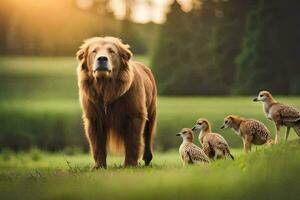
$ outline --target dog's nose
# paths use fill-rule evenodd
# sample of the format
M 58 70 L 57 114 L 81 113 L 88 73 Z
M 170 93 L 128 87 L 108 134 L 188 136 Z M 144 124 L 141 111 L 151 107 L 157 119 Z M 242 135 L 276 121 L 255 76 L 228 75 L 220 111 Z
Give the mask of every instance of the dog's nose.
M 111 71 L 108 60 L 108 57 L 104 56 L 100 56 L 95 60 L 97 60 L 93 67 L 93 70 L 96 71 Z
M 105 56 L 101 56 L 96 59 L 101 63 L 104 63 L 108 61 L 108 58 Z

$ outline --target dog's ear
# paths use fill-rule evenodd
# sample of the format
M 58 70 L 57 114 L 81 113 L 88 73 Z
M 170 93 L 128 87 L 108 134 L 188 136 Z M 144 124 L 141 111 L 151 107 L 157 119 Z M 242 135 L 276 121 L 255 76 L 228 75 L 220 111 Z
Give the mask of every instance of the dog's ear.
M 132 56 L 132 52 L 128 49 L 131 47 L 127 44 L 124 44 L 119 38 L 118 40 L 118 46 L 120 55 L 125 62 L 126 60 L 126 62 L 130 60 Z
M 79 49 L 76 54 L 76 57 L 78 61 L 82 61 L 84 59 L 85 55 L 85 51 L 83 49 Z
M 87 69 L 87 47 L 84 43 L 82 46 L 81 45 L 78 51 L 77 50 L 76 57 L 79 62 L 80 62 L 82 70 L 83 69 Z

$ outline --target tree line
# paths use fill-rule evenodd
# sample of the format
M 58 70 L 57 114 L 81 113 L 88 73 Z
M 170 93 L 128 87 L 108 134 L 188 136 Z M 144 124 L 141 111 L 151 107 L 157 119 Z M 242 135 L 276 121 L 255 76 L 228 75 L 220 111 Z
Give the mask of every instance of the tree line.
M 160 94 L 167 95 L 200 95 L 253 94 L 262 89 L 267 89 L 277 94 L 290 95 L 300 94 L 300 45 L 300 12 L 300 2 L 296 0 L 285 1 L 279 0 L 268 1 L 264 0 L 202 0 L 200 6 L 196 6 L 188 13 L 182 11 L 176 0 L 167 16 L 167 22 L 161 27 L 152 56 L 152 65 L 159 87 Z
M 69 56 L 74 54 L 84 39 L 95 36 L 113 35 L 121 38 L 132 46 L 133 51 L 139 54 L 145 54 L 147 53 L 154 34 L 156 30 L 157 25 L 150 23 L 145 25 L 135 23 L 126 18 L 123 20 L 117 20 L 112 12 L 107 7 L 109 0 L 95 1 L 94 6 L 87 10 L 83 10 L 78 7 L 75 0 L 45 0 L 41 1 L 23 0 L 1 0 L 0 13 L 0 54 L 5 55 L 45 56 Z M 131 11 L 126 11 L 129 16 Z

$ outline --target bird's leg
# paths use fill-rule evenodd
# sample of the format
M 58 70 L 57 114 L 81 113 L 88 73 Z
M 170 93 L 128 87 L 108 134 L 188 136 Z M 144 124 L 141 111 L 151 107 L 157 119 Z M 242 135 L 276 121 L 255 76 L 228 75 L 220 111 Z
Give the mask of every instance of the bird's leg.
M 244 149 L 245 153 L 247 153 L 251 151 L 251 142 L 250 142 L 246 139 L 243 140 L 244 144 Z
M 275 125 L 276 129 L 275 140 L 275 144 L 278 144 L 280 141 L 280 134 L 279 136 L 280 132 L 280 125 L 276 124 Z
M 247 152 L 251 152 L 251 142 L 250 141 L 246 141 L 246 146 Z
M 285 135 L 285 141 L 287 142 L 290 130 L 290 127 L 287 127 Z
M 245 135 L 245 138 L 243 139 L 244 143 L 244 149 L 246 153 L 250 152 L 251 150 L 251 145 L 253 138 L 253 137 L 249 135 Z

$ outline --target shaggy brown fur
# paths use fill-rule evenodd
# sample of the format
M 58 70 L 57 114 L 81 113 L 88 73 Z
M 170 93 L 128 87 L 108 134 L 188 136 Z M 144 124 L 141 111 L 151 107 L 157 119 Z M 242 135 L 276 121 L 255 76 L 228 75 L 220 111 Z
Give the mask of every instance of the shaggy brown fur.
M 153 140 L 156 124 L 156 107 L 157 95 L 155 81 L 150 69 L 140 63 L 131 60 L 132 54 L 129 49 L 129 46 L 122 43 L 118 38 L 110 37 L 97 37 L 86 40 L 77 53 L 77 58 L 79 62 L 77 71 L 80 101 L 83 112 L 83 118 L 85 130 L 95 162 L 94 168 L 106 167 L 107 148 L 113 148 L 111 146 L 124 147 L 125 155 L 124 166 L 136 166 L 141 153 L 143 152 L 143 159 L 148 166 L 153 158 Z M 103 56 L 107 58 L 107 65 L 110 70 L 95 70 L 97 62 Z

